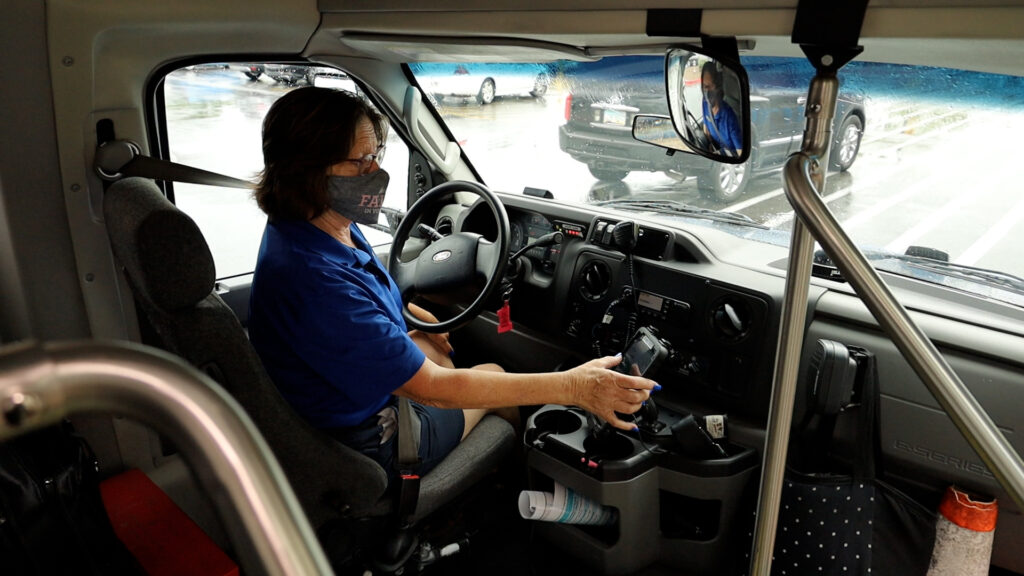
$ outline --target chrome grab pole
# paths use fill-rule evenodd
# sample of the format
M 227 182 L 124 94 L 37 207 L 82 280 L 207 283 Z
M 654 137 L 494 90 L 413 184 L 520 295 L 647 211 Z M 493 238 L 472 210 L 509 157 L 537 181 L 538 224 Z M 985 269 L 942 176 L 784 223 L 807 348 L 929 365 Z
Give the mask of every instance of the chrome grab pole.
M 780 336 L 777 347 L 774 380 L 763 463 L 750 571 L 751 576 L 768 576 L 770 572 L 783 481 L 805 328 L 814 240 L 800 219 L 794 219 L 784 299 L 781 314 Z M 806 124 L 801 151 L 787 160 L 785 186 L 788 196 L 792 183 L 788 177 L 790 166 L 807 162 L 808 167 L 806 184 L 810 195 L 824 188 L 827 169 L 832 120 L 838 91 L 838 79 L 833 75 L 818 73 L 811 82 L 806 109 Z
M 153 349 L 124 343 L 110 344 L 82 342 L 38 345 L 30 343 L 0 348 L 0 442 L 59 421 L 70 414 L 96 412 L 124 415 L 148 424 L 175 441 L 203 488 L 215 502 L 247 574 L 296 575 L 333 573 L 306 517 L 275 458 L 250 419 L 230 396 L 211 380 L 175 357 Z
M 794 223 L 776 367 L 751 565 L 751 576 L 769 576 L 787 449 L 806 314 L 808 285 L 813 243 L 808 231 L 822 244 L 846 279 L 969 443 L 1017 505 L 1024 508 L 1024 462 L 938 351 L 884 284 L 878 274 L 843 230 L 820 196 L 828 163 L 828 145 L 838 83 L 836 79 L 819 73 L 812 82 L 807 107 L 807 123 L 802 150 L 789 158 L 784 169 L 784 190 L 798 217 Z
M 797 214 L 828 252 L 842 273 L 914 370 L 997 480 L 1019 507 L 1024 509 L 1024 462 L 955 373 L 927 336 L 912 320 L 906 310 L 896 299 L 875 270 L 847 235 L 821 199 L 807 183 L 806 175 L 812 160 L 806 156 L 797 154 L 785 166 L 786 193 Z

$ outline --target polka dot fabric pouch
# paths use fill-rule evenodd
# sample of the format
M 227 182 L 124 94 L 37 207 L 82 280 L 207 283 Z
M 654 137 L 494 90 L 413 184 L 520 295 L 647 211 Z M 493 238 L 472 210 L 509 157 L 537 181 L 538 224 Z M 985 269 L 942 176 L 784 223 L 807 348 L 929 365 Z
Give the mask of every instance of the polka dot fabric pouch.
M 828 477 L 790 473 L 784 483 L 775 544 L 772 574 L 782 576 L 805 575 L 862 575 L 871 573 L 873 519 L 875 488 L 873 482 L 856 480 L 851 477 Z
M 851 357 L 859 358 L 856 385 L 849 384 L 857 393 L 847 393 L 853 400 L 845 405 L 832 404 L 832 410 L 809 411 L 795 432 L 781 497 L 772 568 L 772 576 L 835 575 L 850 576 L 871 574 L 873 525 L 876 500 L 875 459 L 877 448 L 877 382 L 873 355 L 859 349 L 850 349 Z M 834 457 L 833 434 L 840 419 L 850 420 L 844 432 L 852 436 L 852 464 Z M 812 401 L 809 406 L 822 406 Z

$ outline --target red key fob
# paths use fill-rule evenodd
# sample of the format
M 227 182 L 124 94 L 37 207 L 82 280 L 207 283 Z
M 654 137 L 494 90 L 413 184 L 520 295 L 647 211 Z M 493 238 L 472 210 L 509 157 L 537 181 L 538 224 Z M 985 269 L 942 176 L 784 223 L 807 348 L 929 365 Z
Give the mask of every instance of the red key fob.
M 496 331 L 500 334 L 512 331 L 514 326 L 510 319 L 510 312 L 509 301 L 505 300 L 502 307 L 497 312 L 499 323 Z

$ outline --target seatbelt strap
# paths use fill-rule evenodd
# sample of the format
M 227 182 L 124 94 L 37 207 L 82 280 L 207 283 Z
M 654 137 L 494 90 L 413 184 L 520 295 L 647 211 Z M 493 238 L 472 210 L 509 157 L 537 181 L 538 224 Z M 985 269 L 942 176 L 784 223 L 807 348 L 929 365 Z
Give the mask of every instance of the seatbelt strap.
M 419 425 L 418 417 L 412 411 L 409 399 L 398 396 L 399 423 L 398 432 L 398 464 L 400 469 L 410 470 L 420 465 L 420 459 L 418 453 L 419 436 L 418 431 L 413 429 Z
M 255 187 L 254 183 L 217 173 L 143 155 L 135 143 L 123 140 L 113 140 L 100 145 L 97 150 L 93 168 L 103 180 L 109 183 L 125 177 L 134 176 L 169 182 L 177 182 L 251 190 Z M 404 214 L 389 208 L 381 209 L 389 219 L 396 218 L 398 223 Z M 391 227 L 375 223 L 367 226 L 392 235 L 397 226 Z
M 102 179 L 112 181 L 128 176 L 135 176 L 170 182 L 180 182 L 216 186 L 249 189 L 254 187 L 253 183 L 217 173 L 143 155 L 135 143 L 124 140 L 114 140 L 101 144 L 97 149 L 93 167 Z
M 420 477 L 413 471 L 421 462 L 418 453 L 419 419 L 414 415 L 409 399 L 398 396 L 398 452 L 396 464 L 400 474 L 400 488 L 398 506 L 398 519 L 402 526 L 407 526 L 411 524 L 417 507 L 419 495 Z

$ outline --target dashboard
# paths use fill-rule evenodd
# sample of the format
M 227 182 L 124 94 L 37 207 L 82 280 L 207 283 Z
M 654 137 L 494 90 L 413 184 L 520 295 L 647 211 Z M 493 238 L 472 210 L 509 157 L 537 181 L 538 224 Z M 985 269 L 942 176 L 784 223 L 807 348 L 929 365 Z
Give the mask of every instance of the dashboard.
M 463 329 L 458 346 L 485 361 L 498 357 L 510 372 L 540 372 L 564 369 L 598 356 L 622 351 L 631 332 L 647 326 L 670 348 L 669 357 L 652 377 L 663 386 L 656 403 L 674 410 L 728 415 L 731 440 L 760 449 L 767 427 L 785 287 L 786 249 L 713 231 L 669 226 L 633 214 L 571 205 L 526 196 L 502 194 L 511 229 L 511 252 L 517 252 L 551 231 L 564 231 L 562 244 L 525 251 L 511 279 L 511 316 L 516 330 L 495 338 L 496 318 L 488 312 Z M 797 422 L 805 413 L 810 385 L 806 373 L 811 351 L 819 338 L 866 349 L 876 355 L 882 396 L 882 445 L 886 472 L 907 482 L 930 488 L 954 483 L 1010 500 L 851 288 L 841 281 L 811 278 L 804 343 L 793 417 Z M 886 273 L 883 279 L 1000 429 L 1021 453 L 1024 441 L 1015 431 L 1024 426 L 1019 406 L 1024 404 L 1024 313 L 1018 308 Z M 479 233 L 493 240 L 496 229 L 488 208 L 470 204 L 458 206 L 454 230 Z M 1024 530 L 1021 514 L 1006 514 L 1006 524 L 1006 535 Z
M 617 216 L 590 216 L 589 221 L 566 207 L 546 206 L 544 212 L 506 203 L 510 229 L 510 254 L 523 251 L 513 282 L 511 302 L 521 328 L 533 330 L 571 356 L 584 359 L 621 352 L 636 329 L 647 326 L 666 344 L 670 353 L 657 376 L 667 391 L 664 396 L 694 399 L 763 421 L 771 384 L 777 325 L 778 282 L 770 293 L 747 289 L 748 283 L 709 278 L 692 272 L 693 265 L 705 259 L 696 246 L 680 241 L 669 230 Z M 494 233 L 489 208 L 475 205 L 467 208 L 458 229 L 492 238 Z M 555 231 L 562 232 L 562 244 L 529 248 L 538 239 Z

